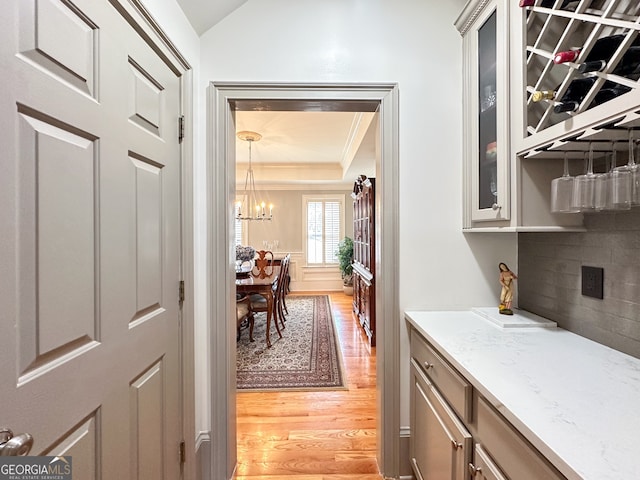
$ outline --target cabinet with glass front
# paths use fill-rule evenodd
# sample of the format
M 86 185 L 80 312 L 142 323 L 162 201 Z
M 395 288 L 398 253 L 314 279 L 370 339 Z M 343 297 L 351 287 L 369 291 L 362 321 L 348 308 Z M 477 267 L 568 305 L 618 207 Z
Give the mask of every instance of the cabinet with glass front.
M 509 57 L 507 36 L 508 32 L 508 6 L 504 0 L 470 0 L 455 23 L 463 38 L 464 125 L 464 228 L 470 228 L 509 225 L 510 211 L 509 126 Z
M 567 207 L 560 209 L 554 208 L 554 187 L 560 177 L 569 182 L 574 178 L 585 175 L 592 179 L 591 170 L 602 180 L 614 170 L 612 163 L 617 156 L 618 167 L 632 161 L 631 150 L 640 124 L 640 3 L 636 0 L 518 0 L 510 3 L 510 42 L 512 46 L 511 93 L 511 134 L 514 165 L 520 176 L 518 183 L 518 225 L 543 224 L 564 227 L 582 225 L 582 213 L 611 209 L 606 201 L 600 202 L 595 199 L 582 206 L 575 189 Z M 587 157 L 592 158 L 593 168 L 585 167 Z M 569 169 L 563 168 L 567 157 Z

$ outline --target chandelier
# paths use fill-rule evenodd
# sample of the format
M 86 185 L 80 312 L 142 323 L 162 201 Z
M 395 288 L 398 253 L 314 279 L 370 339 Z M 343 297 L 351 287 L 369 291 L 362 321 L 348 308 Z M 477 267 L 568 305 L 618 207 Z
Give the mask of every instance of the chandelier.
M 248 142 L 249 146 L 249 160 L 248 167 L 245 178 L 244 193 L 245 193 L 244 200 L 236 203 L 236 219 L 241 220 L 246 220 L 267 221 L 272 220 L 272 216 L 273 204 L 269 204 L 267 213 L 267 206 L 264 201 L 259 201 L 256 192 L 254 176 L 252 166 L 252 143 L 259 140 L 263 137 L 258 133 L 250 131 L 241 131 L 237 133 L 237 137 L 241 140 Z

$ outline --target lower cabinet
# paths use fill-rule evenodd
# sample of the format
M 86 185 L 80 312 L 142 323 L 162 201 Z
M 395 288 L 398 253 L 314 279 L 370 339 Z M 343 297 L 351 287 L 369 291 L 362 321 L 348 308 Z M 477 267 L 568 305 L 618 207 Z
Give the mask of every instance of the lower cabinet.
M 480 395 L 474 394 L 474 408 L 476 412 L 474 426 L 474 435 L 481 443 L 486 451 L 504 473 L 506 479 L 517 480 L 557 480 L 566 478 L 561 474 L 513 427 Z
M 480 444 L 475 444 L 473 463 L 469 463 L 469 473 L 473 480 L 508 480 L 506 476 L 502 473 L 488 454 L 484 450 Z
M 410 458 L 416 480 L 567 480 L 564 476 L 530 443 L 451 365 L 446 361 L 440 352 L 417 332 L 411 329 L 411 363 Z
M 358 265 L 354 264 L 353 273 L 354 286 L 353 309 L 354 313 L 368 338 L 369 343 L 372 347 L 376 345 L 376 330 L 375 307 L 375 289 L 373 284 L 374 278 L 372 274 L 362 268 Z
M 412 440 L 410 456 L 415 474 L 418 480 L 436 479 L 441 480 L 463 480 L 467 478 L 466 471 L 471 458 L 472 438 L 470 433 L 458 419 L 451 409 L 420 370 L 413 363 L 412 368 L 412 407 L 411 412 Z

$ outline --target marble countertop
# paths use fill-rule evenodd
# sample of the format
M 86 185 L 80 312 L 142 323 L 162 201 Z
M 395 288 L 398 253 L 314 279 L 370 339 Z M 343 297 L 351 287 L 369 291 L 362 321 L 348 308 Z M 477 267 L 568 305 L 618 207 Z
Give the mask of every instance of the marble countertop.
M 612 480 L 628 480 L 640 477 L 640 360 L 559 328 L 504 328 L 471 311 L 424 312 L 407 311 L 404 317 L 428 340 L 472 383 L 475 388 L 569 479 Z

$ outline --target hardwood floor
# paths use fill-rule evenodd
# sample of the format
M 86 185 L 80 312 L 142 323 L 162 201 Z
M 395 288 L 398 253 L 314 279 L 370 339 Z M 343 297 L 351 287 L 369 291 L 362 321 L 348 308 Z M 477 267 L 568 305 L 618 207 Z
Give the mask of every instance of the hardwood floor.
M 339 292 L 330 294 L 333 314 L 339 336 L 349 390 L 309 392 L 237 392 L 237 438 L 238 466 L 234 480 L 381 480 L 376 461 L 376 368 L 375 349 L 370 353 L 360 326 L 352 316 L 352 297 Z

